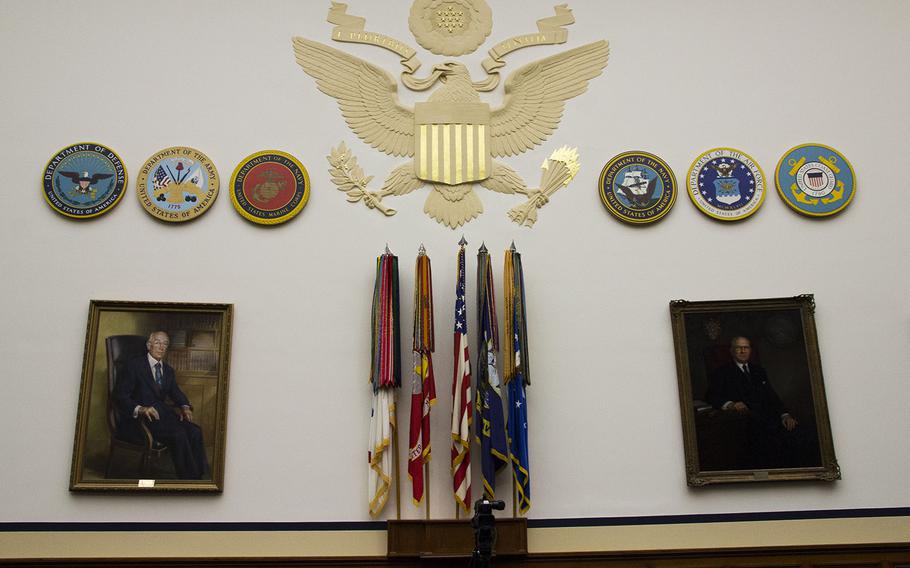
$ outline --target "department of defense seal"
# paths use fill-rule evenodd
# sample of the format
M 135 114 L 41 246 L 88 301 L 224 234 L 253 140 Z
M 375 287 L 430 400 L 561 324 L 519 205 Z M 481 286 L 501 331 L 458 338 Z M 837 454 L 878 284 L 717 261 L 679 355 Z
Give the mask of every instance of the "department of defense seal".
M 803 144 L 790 149 L 780 158 L 775 171 L 775 184 L 779 194 L 786 204 L 796 211 L 804 215 L 820 217 L 833 215 L 845 209 L 851 202 L 855 194 L 856 183 L 854 170 L 848 160 L 835 149 L 821 144 Z
M 724 221 L 735 221 L 744 219 L 755 213 L 761 205 L 765 196 L 765 188 L 763 172 L 754 159 L 739 150 L 721 147 L 707 151 L 697 157 L 688 171 L 688 194 L 697 208 L 710 217 Z
M 141 168 L 137 181 L 137 194 L 140 202 L 147 212 L 158 219 L 169 222 L 184 222 L 198 217 L 208 210 L 217 197 L 220 185 L 218 174 L 211 160 L 204 154 L 196 149 L 180 146 L 167 148 L 155 153 Z
M 652 223 L 664 217 L 675 203 L 677 192 L 677 183 L 672 170 L 666 162 L 652 154 L 640 151 L 628 151 L 615 156 L 606 164 L 601 172 L 599 190 L 602 201 L 610 213 L 624 221 L 637 224 Z
M 93 218 L 111 210 L 121 199 L 127 184 L 127 172 L 120 158 L 114 151 L 103 145 L 92 142 L 81 142 L 63 148 L 52 157 L 44 168 L 43 183 L 44 196 L 49 205 L 57 212 L 67 217 L 80 219 Z
M 307 171 L 300 161 L 291 155 L 277 150 L 267 150 L 252 154 L 243 159 L 233 172 L 231 179 L 231 200 L 238 213 L 246 219 L 259 224 L 272 225 L 286 222 L 297 215 L 307 203 L 310 192 L 310 181 Z

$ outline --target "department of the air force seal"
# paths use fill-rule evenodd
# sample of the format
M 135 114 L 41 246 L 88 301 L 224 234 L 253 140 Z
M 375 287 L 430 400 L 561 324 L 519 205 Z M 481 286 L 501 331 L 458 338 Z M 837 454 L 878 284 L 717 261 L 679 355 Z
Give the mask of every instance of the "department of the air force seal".
M 232 202 L 239 214 L 248 220 L 260 224 L 271 225 L 286 222 L 298 214 L 307 203 L 310 192 L 310 181 L 307 171 L 300 161 L 291 155 L 277 150 L 266 150 L 251 155 L 242 160 L 232 173 L 230 193 Z
M 137 192 L 140 203 L 150 215 L 167 222 L 184 222 L 202 215 L 216 199 L 220 185 L 218 174 L 212 162 L 206 155 L 195 149 L 187 147 L 170 147 L 157 152 L 145 162 L 140 171 L 137 181 Z
M 688 195 L 699 210 L 713 218 L 724 221 L 734 221 L 744 219 L 755 213 L 761 205 L 765 196 L 765 188 L 763 172 L 754 159 L 739 150 L 728 148 L 716 148 L 705 152 L 696 158 L 688 172 Z
M 44 168 L 43 183 L 44 196 L 49 205 L 57 212 L 68 217 L 82 219 L 96 217 L 112 209 L 121 199 L 127 183 L 127 172 L 119 156 L 112 150 L 100 144 L 91 142 L 83 142 L 64 147 L 52 157 Z
M 599 190 L 602 201 L 609 212 L 618 218 L 629 223 L 642 224 L 654 222 L 665 216 L 675 203 L 677 192 L 677 183 L 672 170 L 667 163 L 655 155 L 640 151 L 628 151 L 615 156 L 606 164 L 601 172 Z
M 775 173 L 775 184 L 780 195 L 786 204 L 801 214 L 820 217 L 833 215 L 845 209 L 851 202 L 855 194 L 856 183 L 854 170 L 848 160 L 835 149 L 821 144 L 803 144 L 787 151 L 778 162 Z

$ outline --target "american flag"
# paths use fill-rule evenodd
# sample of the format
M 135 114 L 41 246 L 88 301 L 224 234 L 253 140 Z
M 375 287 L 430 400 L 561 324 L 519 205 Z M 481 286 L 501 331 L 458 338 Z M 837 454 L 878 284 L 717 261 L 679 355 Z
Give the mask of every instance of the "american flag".
M 164 188 L 169 185 L 171 181 L 170 177 L 166 173 L 160 164 L 155 171 L 154 176 L 153 183 L 153 187 L 156 191 Z
M 453 402 L 451 430 L 453 443 L 451 453 L 454 497 L 457 503 L 461 505 L 465 512 L 469 512 L 471 501 L 470 446 L 470 428 L 472 421 L 472 401 L 470 360 L 467 333 L 467 320 L 465 296 L 465 253 L 463 245 L 458 254 L 458 272 L 456 290 L 454 336 L 454 371 L 452 388 L 453 392 Z

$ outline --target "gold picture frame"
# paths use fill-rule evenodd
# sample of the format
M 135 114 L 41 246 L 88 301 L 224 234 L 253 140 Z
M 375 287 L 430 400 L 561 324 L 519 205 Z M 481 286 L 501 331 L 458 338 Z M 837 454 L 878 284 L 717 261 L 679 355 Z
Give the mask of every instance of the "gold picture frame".
M 685 455 L 687 484 L 691 486 L 741 482 L 800 480 L 834 481 L 842 477 L 836 460 L 828 413 L 814 316 L 815 304 L 812 294 L 786 298 L 712 301 L 673 300 L 669 305 L 674 340 Z
M 228 388 L 233 304 L 111 301 L 90 300 L 70 481 L 70 491 L 223 492 Z

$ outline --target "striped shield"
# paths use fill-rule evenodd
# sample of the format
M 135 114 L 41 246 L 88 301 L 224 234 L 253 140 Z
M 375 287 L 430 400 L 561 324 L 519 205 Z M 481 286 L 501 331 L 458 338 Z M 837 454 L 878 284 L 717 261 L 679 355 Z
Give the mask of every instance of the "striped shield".
M 442 103 L 428 102 L 415 104 L 417 143 L 414 165 L 416 176 L 424 181 L 453 185 L 483 180 L 489 176 L 492 166 L 490 152 L 490 109 L 486 103 Z

